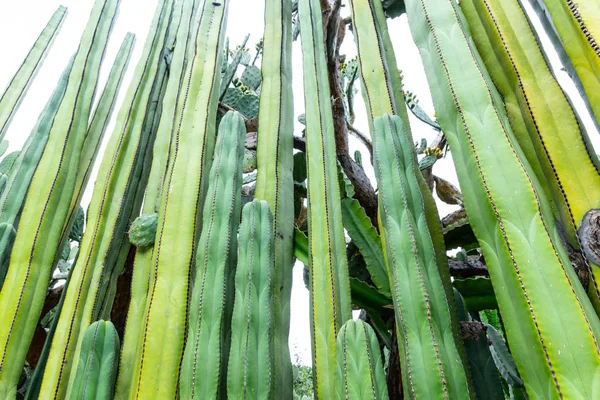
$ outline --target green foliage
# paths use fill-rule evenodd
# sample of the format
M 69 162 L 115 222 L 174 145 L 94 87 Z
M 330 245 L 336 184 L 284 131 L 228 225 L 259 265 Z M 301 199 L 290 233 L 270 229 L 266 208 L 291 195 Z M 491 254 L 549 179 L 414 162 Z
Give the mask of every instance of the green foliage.
M 260 68 L 253 65 L 246 67 L 244 71 L 241 76 L 241 80 L 245 86 L 255 91 L 259 88 L 262 80 Z
M 151 214 L 144 214 L 136 218 L 131 225 L 129 232 L 129 239 L 132 244 L 137 247 L 145 247 L 152 246 L 155 241 L 156 233 L 158 222 L 158 213 L 153 213 Z

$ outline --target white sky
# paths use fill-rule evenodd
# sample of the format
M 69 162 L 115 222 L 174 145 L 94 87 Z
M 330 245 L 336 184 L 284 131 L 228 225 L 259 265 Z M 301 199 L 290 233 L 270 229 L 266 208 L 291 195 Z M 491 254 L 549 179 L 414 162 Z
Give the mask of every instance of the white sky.
M 68 15 L 53 46 L 12 123 L 7 134 L 11 151 L 19 149 L 29 134 L 67 62 L 76 49 L 94 0 L 22 0 L 20 1 L 3 1 L 0 7 L 0 46 L 3 56 L 0 65 L 0 88 L 5 87 L 54 11 L 61 4 L 68 7 Z M 105 142 L 112 131 L 113 124 L 135 66 L 139 58 L 155 8 L 156 0 L 122 0 L 118 19 L 114 27 L 105 58 L 99 90 L 103 87 L 112 63 L 126 32 L 130 31 L 136 34 L 136 44 L 113 116 L 113 121 L 108 129 Z M 427 82 L 418 51 L 412 40 L 405 16 L 388 21 L 398 64 L 404 75 L 405 88 L 416 94 L 422 107 L 431 115 L 433 108 Z M 309 298 L 302 279 L 303 265 L 298 262 L 294 269 L 294 284 L 292 296 L 290 343 L 293 358 L 296 353 L 302 363 L 311 364 L 310 346 Z M 263 23 L 264 1 L 231 0 L 229 8 L 228 31 L 231 49 L 239 44 L 247 33 L 251 34 L 247 47 L 254 51 L 254 45 L 263 35 Z M 581 116 L 596 149 L 600 148 L 600 138 L 577 91 L 565 72 L 560 71 L 560 63 L 548 39 L 544 36 L 542 42 L 551 59 L 558 79 L 569 94 Z M 301 64 L 300 38 L 293 46 L 295 116 L 304 112 Z M 430 142 L 436 136 L 434 131 L 411 115 L 411 126 L 415 142 L 424 137 Z M 459 185 L 449 156 L 445 159 L 439 160 L 434 169 L 435 174 Z M 356 98 L 356 118 L 355 127 L 368 135 L 365 107 L 359 92 Z M 363 152 L 363 159 L 368 175 L 375 181 L 368 154 L 358 141 L 350 137 L 351 154 L 357 149 Z M 349 59 L 357 55 L 350 31 L 341 49 Z M 441 216 L 453 211 L 458 207 L 438 202 Z M 91 197 L 95 173 L 83 199 L 85 209 Z M 529 12 L 537 29 L 542 30 L 534 12 Z M 349 10 L 347 5 L 342 12 L 348 16 Z M 297 134 L 303 128 L 296 122 Z M 523 2 L 529 11 L 529 2 Z

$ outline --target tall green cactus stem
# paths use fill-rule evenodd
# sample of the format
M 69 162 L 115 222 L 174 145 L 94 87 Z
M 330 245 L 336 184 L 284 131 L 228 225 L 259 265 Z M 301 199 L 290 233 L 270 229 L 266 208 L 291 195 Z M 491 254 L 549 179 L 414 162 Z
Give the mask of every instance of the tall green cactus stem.
M 187 65 L 181 91 L 177 100 L 177 115 L 175 119 L 175 129 L 168 170 L 161 196 L 157 236 L 152 257 L 152 272 L 141 338 L 140 354 L 137 359 L 131 397 L 140 399 L 173 398 L 177 390 L 178 374 L 183 352 L 186 326 L 190 268 L 195 259 L 195 251 L 207 178 L 214 146 L 215 122 L 217 107 L 225 21 L 229 0 L 218 2 L 205 1 L 198 11 L 199 26 L 191 58 Z
M 181 1 L 176 6 L 174 19 L 165 45 L 173 47 L 176 42 L 180 44 L 174 46 L 169 71 L 169 77 L 163 98 L 162 111 L 154 145 L 151 169 L 142 210 L 142 215 L 155 214 L 158 210 L 160 203 L 159 193 L 166 175 L 177 104 L 177 98 L 182 88 L 182 84 L 187 57 L 187 50 L 194 36 L 190 31 L 196 26 L 192 11 L 196 9 L 197 1 Z M 144 316 L 150 282 L 152 263 L 153 246 L 136 249 L 131 289 L 131 297 L 128 310 L 127 319 L 116 389 L 115 398 L 120 399 L 127 399 L 133 385 L 132 376 L 136 373 L 133 366 L 141 348 Z M 179 21 L 177 30 L 175 28 L 176 21 Z
M 373 137 L 375 169 L 379 190 L 379 215 L 384 234 L 384 248 L 396 318 L 396 326 L 401 357 L 405 394 L 408 398 L 467 399 L 469 394 L 465 372 L 452 332 L 448 301 L 436 262 L 433 243 L 428 230 L 422 198 L 416 177 L 415 161 L 416 157 L 410 138 L 405 134 L 401 117 L 386 115 L 375 119 Z
M 549 198 L 554 199 L 557 209 L 557 216 L 571 245 L 579 247 L 577 232 L 586 213 L 591 209 L 600 208 L 600 177 L 597 157 L 572 105 L 556 80 L 538 39 L 520 3 L 516 0 L 464 0 L 461 5 L 473 34 L 474 41 L 495 85 L 504 99 L 509 120 L 516 138 Z M 588 294 L 597 311 L 600 311 L 600 292 L 598 287 L 600 278 L 600 267 L 592 265 Z
M 0 288 L 2 287 L 7 271 L 16 229 L 26 193 L 48 138 L 49 132 L 59 107 L 63 100 L 74 59 L 71 59 L 64 71 L 56 87 L 28 138 L 13 164 L 17 166 L 9 171 L 4 189 L 0 197 L 0 223 L 11 229 L 4 229 L 0 234 Z
M 227 398 L 244 399 L 273 399 L 273 378 L 278 372 L 274 370 L 273 357 L 274 307 L 273 303 L 274 289 L 274 254 L 273 221 L 267 201 L 255 199 L 243 207 L 239 238 L 239 255 L 235 279 L 235 301 L 231 325 L 231 342 L 227 380 Z
M 71 200 L 76 189 L 75 184 L 80 168 L 80 159 L 101 62 L 118 6 L 119 0 L 98 0 L 92 10 L 91 16 L 83 34 L 70 76 L 65 96 L 60 106 L 50 132 L 48 141 L 32 180 L 20 220 L 20 228 L 15 240 L 14 250 L 11 255 L 9 271 L 0 295 L 0 398 L 13 398 L 29 344 L 32 338 L 43 304 L 49 279 L 61 239 L 61 235 L 72 211 Z
M 71 398 L 74 381 L 73 360 L 77 360 L 86 327 L 99 317 L 99 311 L 113 270 L 120 268 L 119 263 L 125 260 L 118 256 L 129 249 L 126 233 L 128 223 L 141 207 L 140 185 L 142 193 L 147 177 L 143 167 L 148 162 L 147 151 L 152 145 L 154 134 L 150 129 L 145 129 L 146 121 L 153 117 L 149 112 L 154 100 L 155 82 L 163 54 L 163 46 L 172 8 L 172 0 L 160 1 L 150 29 L 151 34 L 146 43 L 117 119 L 115 128 L 105 151 L 88 211 L 86 228 L 62 308 L 46 366 L 39 398 Z
M 337 395 L 336 399 L 341 400 L 349 399 L 364 400 L 388 400 L 388 392 L 379 343 L 376 334 L 368 324 L 359 320 L 350 320 L 345 323 L 338 334 L 337 343 Z
M 235 268 L 237 257 L 237 234 L 240 217 L 243 156 L 246 130 L 244 120 L 239 112 L 228 112 L 220 122 L 214 158 L 209 177 L 209 185 L 204 205 L 202 230 L 196 254 L 195 276 L 189 314 L 189 325 L 180 377 L 180 392 L 182 397 L 188 399 L 207 399 L 226 398 L 227 363 L 229 358 L 230 326 L 232 314 Z M 257 368 L 263 368 L 262 364 L 257 364 Z
M 30 83 L 34 78 L 37 71 L 42 64 L 45 56 L 59 31 L 67 13 L 67 9 L 63 6 L 59 6 L 41 33 L 16 73 L 10 81 L 7 87 L 0 97 L 0 141 L 3 139 L 13 116 L 19 107 L 21 102 L 27 91 Z
M 567 56 L 560 59 L 571 59 L 565 66 L 571 76 L 576 75 L 574 79 L 582 96 L 587 100 L 587 104 L 598 127 L 600 123 L 600 23 L 599 19 L 600 11 L 600 3 L 593 1 L 563 0 L 559 1 L 543 0 L 530 0 L 536 10 L 545 24 L 545 28 L 551 31 L 549 36 L 554 41 L 560 56 L 563 50 Z M 561 43 L 556 43 L 556 35 L 560 38 Z
M 288 341 L 290 321 L 290 303 L 292 283 L 294 219 L 293 190 L 293 130 L 294 118 L 292 86 L 292 0 L 266 0 L 265 9 L 265 25 L 262 64 L 262 84 L 261 88 L 257 152 L 257 172 L 255 198 L 267 201 L 273 214 L 273 226 L 275 267 L 274 276 L 274 331 L 273 335 L 274 373 L 274 398 L 292 398 L 292 369 Z
M 507 120 L 501 100 L 480 60 L 457 4 L 452 0 L 408 0 L 406 4 L 410 29 L 421 54 L 431 89 L 439 123 L 450 145 L 470 223 L 477 237 L 486 260 L 506 330 L 507 338 L 530 398 L 595 398 L 594 385 L 600 375 L 600 358 L 597 340 L 600 324 L 563 248 L 548 204 L 516 141 Z
M 86 329 L 82 343 L 82 347 L 76 371 L 75 385 L 69 399 L 94 400 L 105 400 L 112 399 L 118 364 L 120 344 L 118 334 L 112 322 L 101 320 L 93 323 Z
M 318 0 L 300 0 L 299 5 L 299 12 L 302 35 L 302 42 L 306 120 L 306 136 L 308 183 L 308 221 L 310 284 L 310 306 L 314 388 L 316 399 L 335 399 L 336 349 L 335 344 L 338 332 L 345 321 L 351 319 L 351 304 L 348 271 L 340 200 L 340 189 L 338 181 L 337 164 L 331 104 L 324 44 L 321 10 Z

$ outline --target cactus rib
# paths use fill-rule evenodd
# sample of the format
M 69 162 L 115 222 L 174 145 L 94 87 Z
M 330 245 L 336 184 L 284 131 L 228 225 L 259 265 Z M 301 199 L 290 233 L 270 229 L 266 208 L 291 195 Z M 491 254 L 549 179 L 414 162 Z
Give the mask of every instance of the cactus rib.
M 52 16 L 15 74 L 10 81 L 7 87 L 0 97 L 0 142 L 4 137 L 10 123 L 28 89 L 29 84 L 34 78 L 37 71 L 42 64 L 45 56 L 58 33 L 67 14 L 67 9 L 63 6 L 59 6 Z
M 597 341 L 600 323 L 561 246 L 546 199 L 540 192 L 520 149 L 514 145 L 515 140 L 498 96 L 464 26 L 464 17 L 452 0 L 411 0 L 406 2 L 409 25 L 415 41 L 421 52 L 440 125 L 446 136 L 453 154 L 469 219 L 481 246 L 486 259 L 511 348 L 530 398 L 593 397 L 591 384 L 600 372 L 600 357 Z M 568 324 L 560 320 L 569 314 Z M 462 79 L 470 84 L 456 85 Z
M 335 342 L 339 330 L 345 321 L 351 319 L 350 289 L 340 202 L 340 190 L 334 139 L 334 131 L 326 64 L 321 12 L 318 0 L 301 0 L 298 7 L 302 32 L 302 45 L 304 72 L 304 87 L 306 114 L 306 134 L 308 185 L 309 259 L 310 277 L 310 303 L 314 385 L 316 398 L 322 399 L 335 398 L 336 353 Z

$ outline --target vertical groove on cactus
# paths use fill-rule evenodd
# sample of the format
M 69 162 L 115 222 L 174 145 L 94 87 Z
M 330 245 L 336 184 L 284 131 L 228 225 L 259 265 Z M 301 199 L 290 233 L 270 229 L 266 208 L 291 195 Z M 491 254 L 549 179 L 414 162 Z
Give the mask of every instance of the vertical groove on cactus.
M 69 399 L 94 400 L 103 400 L 112 399 L 116 377 L 119 357 L 119 348 L 120 346 L 118 334 L 113 324 L 109 321 L 100 320 L 91 324 L 86 330 L 82 342 L 82 349 L 77 363 L 75 383 Z
M 75 191 L 77 176 L 80 172 L 80 160 L 93 97 L 98 78 L 100 66 L 119 3 L 119 0 L 97 0 L 83 35 L 69 79 L 65 96 L 60 106 L 39 164 L 33 177 L 20 221 L 21 228 L 16 235 L 14 250 L 11 255 L 9 272 L 0 295 L 0 351 L 2 355 L 0 362 L 0 398 L 14 398 L 17 383 L 42 307 L 50 274 L 60 242 L 61 236 L 72 210 L 70 202 Z
M 80 244 L 79 253 L 60 314 L 47 363 L 40 393 L 41 397 L 65 397 L 70 398 L 75 376 L 72 367 L 72 360 L 77 360 L 86 327 L 100 317 L 99 313 L 114 271 L 121 269 L 119 253 L 128 251 L 129 245 L 125 237 L 127 225 L 133 215 L 137 215 L 141 202 L 141 198 L 147 177 L 143 167 L 148 161 L 146 155 L 148 147 L 152 145 L 154 134 L 146 121 L 152 121 L 153 115 L 150 109 L 157 99 L 153 97 L 160 86 L 154 82 L 162 78 L 157 75 L 163 55 L 163 46 L 173 4 L 172 0 L 159 1 L 147 42 L 122 106 L 112 135 L 105 151 L 88 211 L 86 231 Z
M 231 327 L 231 343 L 227 381 L 227 397 L 234 399 L 273 399 L 273 378 L 279 372 L 273 369 L 273 342 L 274 322 L 273 318 L 274 272 L 274 258 L 273 221 L 267 201 L 256 199 L 244 206 L 242 213 L 242 221 L 239 234 L 239 254 L 235 282 L 235 303 L 233 311 Z
M 318 0 L 300 0 L 299 5 L 299 13 L 302 32 L 302 42 L 305 104 L 306 110 L 306 134 L 308 185 L 309 259 L 310 277 L 310 304 L 314 386 L 316 399 L 329 399 L 335 397 L 336 350 L 335 345 L 337 334 L 343 323 L 351 318 L 351 308 L 350 293 L 344 234 L 342 222 L 340 190 L 338 180 L 333 121 L 324 44 L 321 11 Z
M 28 89 L 29 84 L 34 78 L 37 71 L 42 64 L 45 56 L 58 33 L 67 14 L 67 9 L 63 6 L 59 6 L 41 33 L 16 73 L 10 81 L 7 87 L 0 97 L 0 142 L 4 137 L 10 123 Z
M 274 368 L 277 372 L 274 377 L 274 398 L 288 399 L 292 397 L 292 369 L 288 341 L 290 322 L 290 301 L 292 285 L 294 215 L 293 194 L 293 130 L 294 118 L 292 87 L 292 0 L 266 0 L 265 9 L 265 28 L 262 63 L 262 84 L 261 88 L 257 151 L 257 160 L 258 166 L 256 182 L 255 198 L 267 201 L 273 214 L 273 233 L 275 245 L 274 301 L 274 331 L 273 336 Z
M 517 147 L 500 98 L 480 60 L 465 25 L 464 16 L 452 0 L 411 0 L 406 2 L 409 25 L 421 55 L 432 92 L 438 120 L 451 148 L 469 220 L 482 248 L 494 287 L 510 346 L 529 394 L 541 398 L 594 397 L 592 385 L 600 372 L 600 354 L 596 337 L 600 332 L 600 323 L 562 248 L 546 199 L 534 182 L 521 150 Z M 566 325 L 560 320 L 569 314 L 569 321 Z
M 134 385 L 132 397 L 139 399 L 170 398 L 175 396 L 184 345 L 184 338 L 187 327 L 187 308 L 191 268 L 195 259 L 195 252 L 203 203 L 214 146 L 215 120 L 217 108 L 224 28 L 229 0 L 219 2 L 205 2 L 196 12 L 199 26 L 182 84 L 183 90 L 177 98 L 177 115 L 174 120 L 174 137 L 169 168 L 161 195 L 157 236 L 152 258 L 152 272 L 142 330 L 140 351 L 134 365 L 135 373 L 132 380 Z

